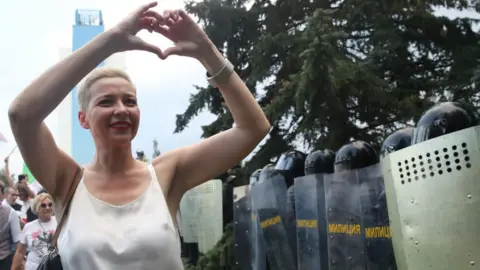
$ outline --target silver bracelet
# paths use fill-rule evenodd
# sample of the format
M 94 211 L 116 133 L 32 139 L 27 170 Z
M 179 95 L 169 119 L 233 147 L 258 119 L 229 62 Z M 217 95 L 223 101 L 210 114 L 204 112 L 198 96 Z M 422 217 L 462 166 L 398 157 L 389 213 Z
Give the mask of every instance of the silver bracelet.
M 233 72 L 234 70 L 233 64 L 227 59 L 225 59 L 225 64 L 220 71 L 216 74 L 212 76 L 207 78 L 208 83 L 213 87 L 216 88 L 218 87 L 218 84 L 225 83 Z

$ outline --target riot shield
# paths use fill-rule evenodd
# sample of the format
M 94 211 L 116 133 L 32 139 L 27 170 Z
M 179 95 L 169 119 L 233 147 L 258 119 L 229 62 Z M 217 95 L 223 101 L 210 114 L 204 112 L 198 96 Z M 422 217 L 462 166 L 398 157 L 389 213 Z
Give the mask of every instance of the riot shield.
M 476 126 L 428 140 L 390 154 L 382 160 L 382 169 L 385 180 L 385 184 L 395 257 L 398 269 L 402 270 L 421 269 L 480 269 L 480 217 L 479 213 L 480 205 L 480 187 L 479 182 L 480 168 L 475 165 L 480 163 L 479 136 L 480 127 Z
M 288 239 L 288 235 L 284 223 L 286 215 L 286 203 L 287 189 L 284 178 L 280 175 L 274 175 L 252 186 L 252 195 L 253 201 L 262 232 L 269 264 L 271 269 L 286 270 L 295 270 L 295 264 Z
M 316 175 L 309 175 L 295 179 L 295 195 L 296 205 L 295 203 L 297 222 L 297 250 L 298 270 L 308 270 L 313 269 L 324 270 L 328 270 L 328 255 L 327 251 L 328 247 L 327 243 L 325 207 L 325 195 L 324 190 L 323 173 Z
M 383 177 L 381 173 L 381 168 L 379 163 L 372 166 L 357 170 L 358 191 L 362 213 L 362 231 L 364 236 L 366 247 L 366 261 L 368 270 L 396 270 L 396 266 L 391 237 L 391 233 L 386 203 L 383 190 Z
M 345 171 L 324 176 L 325 194 L 325 198 L 327 213 L 327 223 L 329 270 L 366 270 L 365 244 L 362 231 L 362 211 L 360 203 L 359 185 L 356 170 Z
M 198 202 L 197 204 L 198 197 L 195 189 L 190 189 L 184 194 L 180 202 L 180 210 L 182 222 L 181 223 L 180 231 L 182 231 L 183 238 L 185 243 L 198 243 L 197 226 L 196 217 L 198 217 Z
M 256 210 L 252 199 L 252 214 L 250 230 L 251 252 L 251 268 L 249 269 L 256 270 L 265 270 L 267 267 L 267 257 L 265 248 L 265 244 L 263 238 L 262 231 Z
M 221 238 L 223 234 L 223 226 L 222 182 L 218 179 L 213 179 L 193 188 L 197 190 L 198 201 L 198 216 L 196 217 L 197 225 L 197 232 L 199 251 L 203 254 L 205 254 L 213 248 Z
M 243 270 L 252 270 L 251 263 L 252 262 L 251 255 L 251 248 L 252 244 L 250 240 L 251 238 L 251 225 L 252 215 L 250 187 L 247 185 L 243 186 L 235 187 L 233 193 L 233 198 L 234 234 L 234 256 L 236 269 Z

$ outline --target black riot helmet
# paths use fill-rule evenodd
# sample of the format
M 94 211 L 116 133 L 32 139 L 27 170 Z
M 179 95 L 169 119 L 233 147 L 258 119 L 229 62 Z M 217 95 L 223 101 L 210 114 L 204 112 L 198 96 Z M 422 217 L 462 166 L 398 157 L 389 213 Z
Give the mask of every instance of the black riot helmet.
M 337 172 L 359 169 L 367 167 L 378 163 L 378 159 L 377 154 L 374 148 L 369 144 L 363 141 L 355 141 L 342 146 L 337 152 L 335 158 L 334 171 Z
M 434 106 L 425 112 L 417 123 L 412 138 L 412 145 L 447 134 L 474 126 L 478 124 L 478 119 L 474 112 L 462 104 L 455 102 L 444 102 Z
M 293 185 L 294 178 L 304 176 L 304 165 L 306 156 L 303 152 L 293 150 L 295 151 L 289 151 L 282 154 L 278 160 L 275 166 L 275 170 L 280 173 L 284 176 L 288 186 Z
M 251 175 L 249 180 L 249 184 L 252 185 L 256 184 L 260 179 L 260 175 L 262 171 L 262 169 L 258 169 L 254 171 Z
M 307 156 L 305 161 L 304 168 L 304 174 L 306 175 L 326 173 L 328 174 L 333 173 L 334 169 L 335 153 L 331 150 L 328 149 L 324 150 L 318 150 L 311 153 Z
M 384 141 L 381 147 L 380 151 L 380 155 L 382 158 L 386 156 L 390 153 L 400 150 L 407 147 L 411 145 L 412 136 L 413 132 L 413 128 L 409 127 L 408 127 L 396 131 L 389 135 Z

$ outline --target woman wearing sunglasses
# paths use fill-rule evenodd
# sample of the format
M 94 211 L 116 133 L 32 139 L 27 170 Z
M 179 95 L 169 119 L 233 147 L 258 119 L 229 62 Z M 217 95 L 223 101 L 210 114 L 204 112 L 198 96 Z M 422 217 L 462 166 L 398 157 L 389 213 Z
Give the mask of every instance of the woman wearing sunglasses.
M 51 196 L 45 192 L 41 194 L 37 195 L 32 204 L 32 210 L 38 215 L 38 219 L 35 220 L 26 224 L 23 231 L 20 241 L 17 246 L 16 252 L 13 260 L 12 269 L 17 270 L 23 269 L 30 270 L 36 270 L 43 257 L 48 253 L 48 248 L 58 223 L 53 215 L 53 201 Z M 28 253 L 24 269 L 23 266 L 23 262 L 26 252 L 27 250 Z

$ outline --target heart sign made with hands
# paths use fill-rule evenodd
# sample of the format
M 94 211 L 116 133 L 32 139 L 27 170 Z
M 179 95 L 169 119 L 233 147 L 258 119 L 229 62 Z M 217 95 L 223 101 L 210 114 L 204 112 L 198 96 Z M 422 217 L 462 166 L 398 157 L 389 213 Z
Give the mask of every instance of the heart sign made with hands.
M 113 45 L 117 51 L 138 50 L 148 51 L 155 54 L 162 59 L 165 59 L 171 55 L 175 55 L 192 57 L 198 59 L 201 57 L 203 51 L 210 49 L 213 45 L 209 38 L 200 26 L 183 10 L 169 10 L 165 11 L 161 14 L 151 9 L 157 5 L 157 2 L 153 2 L 139 8 L 124 19 L 111 30 L 114 37 Z M 142 30 L 147 30 L 150 32 L 155 32 L 160 34 L 172 41 L 174 45 L 162 51 L 159 47 L 148 43 L 144 41 L 135 34 Z

